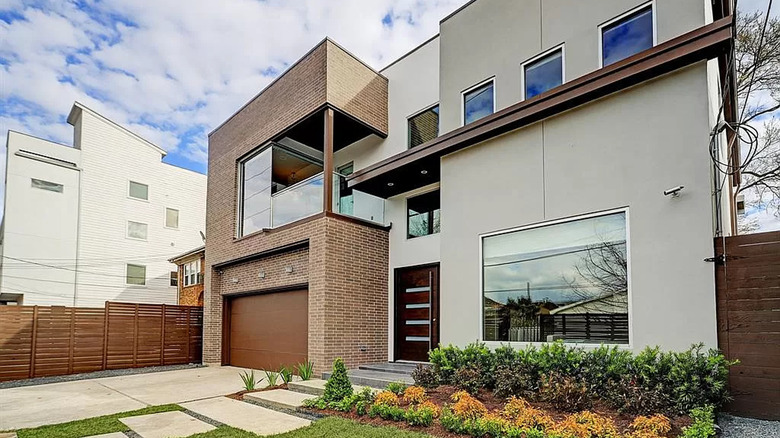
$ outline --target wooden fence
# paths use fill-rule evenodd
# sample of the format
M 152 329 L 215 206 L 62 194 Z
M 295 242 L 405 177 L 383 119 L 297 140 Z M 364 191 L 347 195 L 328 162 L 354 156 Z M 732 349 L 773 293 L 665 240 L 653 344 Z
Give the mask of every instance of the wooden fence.
M 55 306 L 0 306 L 0 381 L 80 373 L 104 370 L 178 364 L 197 363 L 201 361 L 203 312 L 201 307 L 106 302 L 105 308 L 79 308 Z
M 719 347 L 729 359 L 739 359 L 740 364 L 731 368 L 730 385 L 734 400 L 727 409 L 736 414 L 767 419 L 780 420 L 780 232 L 774 232 L 730 237 L 725 238 L 725 263 L 723 258 L 724 252 L 724 242 L 722 238 L 715 239 L 718 331 Z

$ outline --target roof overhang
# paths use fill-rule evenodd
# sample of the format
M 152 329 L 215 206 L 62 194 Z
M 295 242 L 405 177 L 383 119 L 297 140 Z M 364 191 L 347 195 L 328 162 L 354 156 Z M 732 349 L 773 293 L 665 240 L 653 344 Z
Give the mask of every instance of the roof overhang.
M 518 103 L 468 125 L 445 134 L 422 145 L 395 155 L 357 172 L 347 178 L 348 186 L 383 198 L 388 198 L 439 181 L 441 157 L 473 145 L 542 120 L 700 61 L 715 58 L 731 51 L 733 38 L 732 15 L 723 18 L 628 58 L 571 81 L 533 98 Z
M 196 255 L 201 253 L 205 253 L 205 245 L 203 245 L 198 247 L 176 256 L 168 260 L 169 262 L 173 263 L 178 264 L 178 262 Z

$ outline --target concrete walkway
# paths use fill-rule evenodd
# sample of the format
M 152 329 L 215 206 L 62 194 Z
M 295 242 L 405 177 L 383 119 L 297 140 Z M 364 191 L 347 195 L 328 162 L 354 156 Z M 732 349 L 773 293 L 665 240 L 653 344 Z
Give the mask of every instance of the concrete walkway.
M 83 419 L 138 409 L 148 406 L 172 403 L 182 403 L 234 393 L 243 389 L 239 373 L 242 369 L 231 367 L 204 367 L 198 368 L 86 380 L 4 389 L 0 389 L 0 430 L 13 430 Z

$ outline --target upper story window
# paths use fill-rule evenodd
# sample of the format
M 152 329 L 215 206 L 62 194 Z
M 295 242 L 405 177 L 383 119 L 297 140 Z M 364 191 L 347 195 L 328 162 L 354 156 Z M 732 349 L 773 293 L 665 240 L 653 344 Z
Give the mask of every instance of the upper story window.
M 142 265 L 128 264 L 126 266 L 126 284 L 131 285 L 146 285 L 146 267 Z
M 185 287 L 193 285 L 198 284 L 199 280 L 200 268 L 200 259 L 184 264 L 184 275 L 183 275 Z
M 438 104 L 408 118 L 408 143 L 410 149 L 431 140 L 435 139 L 438 135 L 439 129 L 439 105 Z
M 549 342 L 559 340 L 576 343 L 606 343 L 625 344 L 629 342 L 628 260 L 627 209 L 613 212 L 596 214 L 483 236 L 481 240 L 483 304 L 483 341 Z
M 132 181 L 129 182 L 128 196 L 135 199 L 148 200 L 148 185 Z
M 31 187 L 34 188 L 54 192 L 59 193 L 63 193 L 64 187 L 62 184 L 55 183 L 43 180 L 32 178 L 31 181 Z
M 494 79 L 491 79 L 463 92 L 463 124 L 466 125 L 491 114 L 495 111 Z
M 562 46 L 532 59 L 523 64 L 523 88 L 525 99 L 529 99 L 564 83 L 564 74 L 563 61 L 564 57 L 563 50 Z
M 430 192 L 413 197 L 407 198 L 407 214 L 408 218 L 407 223 L 407 237 L 412 238 L 424 236 L 440 232 L 440 190 Z
M 272 157 L 272 148 L 267 148 L 257 154 L 240 163 L 241 185 L 240 189 L 239 236 L 250 234 L 270 226 L 272 181 L 271 175 L 272 171 L 271 161 Z
M 148 234 L 148 224 L 131 221 L 128 221 L 127 233 L 127 237 L 133 239 L 143 240 L 147 240 Z
M 600 26 L 601 46 L 601 58 L 602 66 L 607 66 L 653 47 L 655 40 L 655 35 L 652 3 L 641 7 Z
M 167 228 L 178 229 L 179 225 L 179 210 L 170 208 L 166 208 L 165 227 Z

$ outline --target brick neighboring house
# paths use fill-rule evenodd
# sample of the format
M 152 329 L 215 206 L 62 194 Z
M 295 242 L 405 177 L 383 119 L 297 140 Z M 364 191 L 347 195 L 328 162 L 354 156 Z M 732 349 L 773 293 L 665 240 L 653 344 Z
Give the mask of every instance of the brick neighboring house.
M 176 256 L 168 261 L 177 265 L 177 271 L 171 273 L 171 284 L 177 286 L 177 304 L 189 306 L 203 306 L 204 285 L 205 253 L 205 245 Z
M 440 21 L 440 33 L 378 72 L 326 38 L 210 134 L 205 271 L 204 362 L 273 369 L 311 359 L 319 373 L 328 369 L 334 357 L 343 357 L 349 367 L 372 362 L 427 360 L 427 351 L 439 344 L 464 345 L 479 339 L 492 347 L 507 343 L 521 347 L 556 340 L 588 346 L 607 342 L 636 352 L 651 344 L 678 350 L 699 342 L 716 346 L 715 289 L 712 237 L 732 233 L 733 221 L 732 183 L 712 163 L 711 152 L 724 161 L 735 157 L 728 145 L 733 136 L 719 127 L 735 115 L 734 94 L 721 92 L 731 80 L 727 66 L 732 43 L 730 3 L 625 0 L 606 2 L 544 1 L 476 0 Z M 605 270 L 616 278 L 588 276 Z

